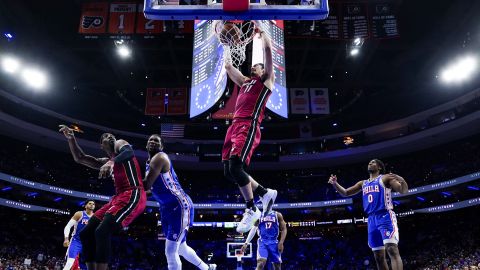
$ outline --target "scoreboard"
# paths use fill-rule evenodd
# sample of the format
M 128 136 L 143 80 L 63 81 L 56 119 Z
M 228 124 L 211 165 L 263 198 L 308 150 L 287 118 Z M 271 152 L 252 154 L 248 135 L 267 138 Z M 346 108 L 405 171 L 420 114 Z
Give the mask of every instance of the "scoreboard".
M 213 20 L 196 20 L 194 26 L 194 44 L 193 53 L 192 76 L 192 82 L 190 98 L 190 117 L 193 118 L 205 112 L 215 105 L 215 104 L 222 96 L 226 88 L 227 82 L 227 76 L 224 61 L 224 49 L 213 32 Z
M 209 110 L 218 102 L 225 92 L 227 83 L 227 74 L 224 65 L 224 49 L 218 40 L 213 30 L 214 21 L 210 20 L 196 20 L 194 26 L 194 42 L 192 72 L 192 82 L 190 97 L 190 117 L 192 118 L 202 114 Z M 288 115 L 288 102 L 286 88 L 284 33 L 284 21 L 261 21 L 261 27 L 265 33 L 271 37 L 272 41 L 272 53 L 275 76 L 275 80 L 273 89 L 267 104 L 268 109 L 278 115 L 286 118 Z M 252 64 L 264 62 L 263 50 L 261 40 L 255 37 L 252 46 L 253 50 L 251 62 Z

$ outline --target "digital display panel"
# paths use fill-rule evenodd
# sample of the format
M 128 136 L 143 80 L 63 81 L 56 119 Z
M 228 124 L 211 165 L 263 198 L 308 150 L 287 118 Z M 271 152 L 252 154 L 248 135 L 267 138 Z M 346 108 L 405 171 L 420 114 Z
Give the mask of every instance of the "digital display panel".
M 272 41 L 272 49 L 273 65 L 275 76 L 275 80 L 273 89 L 267 104 L 268 109 L 276 114 L 285 118 L 288 118 L 288 104 L 286 82 L 285 56 L 284 29 L 284 22 L 281 20 L 273 20 L 269 21 L 265 20 L 261 22 L 260 28 L 267 34 L 268 34 Z M 252 65 L 258 63 L 264 63 L 263 46 L 261 39 L 255 37 L 253 40 Z
M 194 27 L 194 44 L 193 53 L 192 76 L 192 82 L 190 98 L 190 118 L 196 117 L 210 109 L 222 96 L 226 87 L 227 81 L 227 74 L 224 66 L 223 47 L 218 40 L 213 31 L 213 20 L 196 20 Z
M 192 72 L 192 84 L 190 96 L 190 118 L 196 117 L 207 111 L 215 105 L 222 96 L 225 90 L 227 83 L 227 74 L 224 65 L 224 49 L 213 32 L 214 21 L 210 20 L 196 20 L 194 27 L 194 42 Z M 275 81 L 272 93 L 267 103 L 267 108 L 276 114 L 286 118 L 288 117 L 288 100 L 286 91 L 286 79 L 284 37 L 284 22 L 280 20 L 273 21 L 261 21 L 261 29 L 272 38 L 272 47 L 273 61 L 275 76 Z M 252 63 L 263 63 L 263 45 L 260 39 L 254 37 L 253 42 Z

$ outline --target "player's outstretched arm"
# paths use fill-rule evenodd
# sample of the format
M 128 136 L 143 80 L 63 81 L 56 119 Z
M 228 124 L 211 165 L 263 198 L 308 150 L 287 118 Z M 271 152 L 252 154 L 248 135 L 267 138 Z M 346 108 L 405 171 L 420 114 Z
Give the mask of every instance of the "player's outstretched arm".
M 267 88 L 272 89 L 274 84 L 274 72 L 273 65 L 272 46 L 270 37 L 260 29 L 259 28 L 259 33 L 261 40 L 262 38 L 264 57 L 264 74 L 262 75 L 262 79 L 264 83 L 264 84 Z
M 72 217 L 69 221 L 64 228 L 64 240 L 63 245 L 64 247 L 68 247 L 70 243 L 69 242 L 69 238 L 70 232 L 72 227 L 76 225 L 80 219 L 82 215 L 82 213 L 81 211 L 77 211 Z
M 234 83 L 240 87 L 242 86 L 247 78 L 236 68 L 232 65 L 232 61 L 229 55 L 226 60 L 225 58 L 225 66 L 227 73 L 229 77 Z
M 70 150 L 75 161 L 76 162 L 91 168 L 99 170 L 104 164 L 108 162 L 109 158 L 96 158 L 92 156 L 85 154 L 78 144 L 74 135 L 73 130 L 69 128 L 65 125 L 60 125 L 59 131 L 63 133 L 66 138 L 67 138 Z
M 149 163 L 150 169 L 148 173 L 146 175 L 144 181 L 143 179 L 144 188 L 146 191 L 151 189 L 152 186 L 158 177 L 161 173 L 169 171 L 170 167 L 170 161 L 165 153 L 158 153 L 153 156 Z
M 404 194 L 408 192 L 408 185 L 404 179 L 404 178 L 398 175 L 391 173 L 389 174 L 383 175 L 382 180 L 385 184 L 386 186 L 391 188 L 393 190 L 402 194 Z
M 356 184 L 346 189 L 337 182 L 337 178 L 336 175 L 331 175 L 329 179 L 328 183 L 332 184 L 332 185 L 339 193 L 341 195 L 345 197 L 354 195 L 358 193 L 362 190 L 363 181 L 360 181 L 356 183 Z
M 254 237 L 257 231 L 259 223 L 259 221 L 257 220 L 253 227 L 250 230 L 246 240 L 245 241 L 245 242 L 241 249 L 242 253 L 244 253 L 247 247 L 247 246 L 251 241 Z
M 280 253 L 282 253 L 284 248 L 284 242 L 286 238 L 287 234 L 287 228 L 286 223 L 284 219 L 282 214 L 279 212 L 277 212 L 277 216 L 279 224 L 280 233 L 280 237 L 278 245 L 278 249 Z

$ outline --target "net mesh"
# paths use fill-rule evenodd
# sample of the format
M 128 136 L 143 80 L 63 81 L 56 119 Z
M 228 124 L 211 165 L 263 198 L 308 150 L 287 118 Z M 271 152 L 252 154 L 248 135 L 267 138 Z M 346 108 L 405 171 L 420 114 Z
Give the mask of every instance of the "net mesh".
M 224 56 L 227 62 L 229 62 L 234 66 L 238 68 L 245 60 L 246 55 L 245 54 L 246 46 L 252 41 L 255 34 L 255 23 L 252 21 L 215 21 L 215 33 L 219 41 L 222 45 L 224 49 Z

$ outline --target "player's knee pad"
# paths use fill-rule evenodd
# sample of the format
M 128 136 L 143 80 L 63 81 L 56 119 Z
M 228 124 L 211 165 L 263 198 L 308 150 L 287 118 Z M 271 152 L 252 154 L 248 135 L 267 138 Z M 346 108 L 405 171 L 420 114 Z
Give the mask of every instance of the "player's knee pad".
M 250 180 L 248 175 L 245 171 L 243 162 L 238 158 L 240 157 L 231 157 L 229 161 L 229 171 L 235 180 L 237 184 L 241 187 L 245 186 L 245 185 L 249 184 Z
M 168 270 L 181 270 L 181 266 L 182 266 L 179 254 L 179 243 L 175 241 L 172 241 L 167 239 L 165 243 L 165 255 L 167 259 L 168 266 Z
M 236 180 L 235 179 L 231 174 L 229 168 L 229 161 L 223 161 L 224 169 L 224 174 L 225 178 L 235 184 L 236 184 Z

